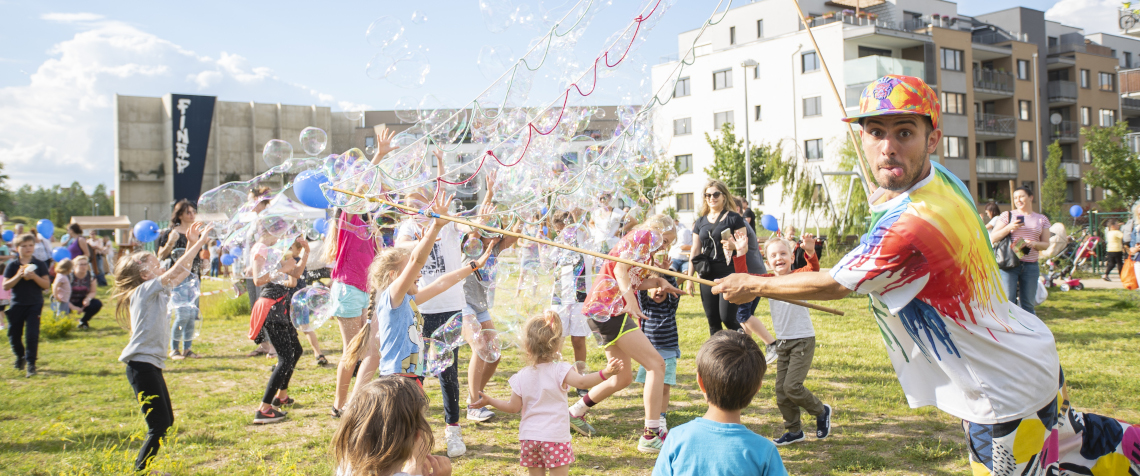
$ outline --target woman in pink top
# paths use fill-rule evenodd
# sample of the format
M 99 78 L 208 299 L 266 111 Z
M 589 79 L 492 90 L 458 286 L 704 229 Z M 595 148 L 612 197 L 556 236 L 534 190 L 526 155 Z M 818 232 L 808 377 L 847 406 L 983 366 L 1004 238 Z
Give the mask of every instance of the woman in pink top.
M 1044 215 L 1033 212 L 1034 195 L 1028 188 L 1022 187 L 1014 191 L 1013 198 L 1015 209 L 999 215 L 998 220 L 991 233 L 991 240 L 994 245 L 1011 234 L 1013 245 L 1021 257 L 1020 264 L 1013 268 L 1001 272 L 1009 299 L 1030 313 L 1034 313 L 1038 280 L 1040 273 L 1037 263 L 1039 251 L 1048 248 L 1050 235 L 1050 222 Z

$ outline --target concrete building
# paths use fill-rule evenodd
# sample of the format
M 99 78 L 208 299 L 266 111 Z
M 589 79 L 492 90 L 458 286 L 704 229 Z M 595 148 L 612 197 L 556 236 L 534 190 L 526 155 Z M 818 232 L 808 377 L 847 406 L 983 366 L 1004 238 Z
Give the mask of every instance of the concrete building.
M 1108 47 L 1086 43 L 1080 30 L 1044 20 L 1043 12 L 1020 7 L 973 17 L 958 14 L 957 4 L 938 0 L 889 0 L 856 10 L 855 2 L 811 0 L 801 2 L 819 47 L 814 48 L 795 10 L 773 0 L 763 0 L 731 9 L 722 22 L 709 27 L 699 39 L 696 30 L 678 35 L 678 55 L 666 58 L 652 70 L 655 88 L 679 78 L 673 100 L 664 106 L 656 127 L 674 131 L 668 152 L 675 157 L 683 173 L 674 187 L 675 205 L 684 221 L 692 223 L 713 154 L 703 135 L 717 133 L 721 122 L 749 121 L 751 142 L 781 145 L 786 159 L 799 161 L 816 173 L 816 181 L 835 195 L 837 182 L 850 177 L 824 177 L 822 173 L 838 171 L 838 152 L 846 141 L 847 127 L 839 121 L 844 107 L 849 114 L 857 110 L 859 93 L 869 82 L 885 74 L 905 74 L 923 78 L 941 96 L 945 140 L 932 159 L 943 164 L 968 185 L 979 205 L 993 199 L 1008 208 L 1010 182 L 1038 189 L 1047 145 L 1055 139 L 1061 143 L 1072 203 L 1086 203 L 1104 198 L 1100 191 L 1085 188 L 1079 179 L 1087 168 L 1079 126 L 1108 124 L 1122 117 L 1115 82 L 1116 60 Z M 776 184 L 751 201 L 761 211 L 794 223 L 812 223 L 811 217 L 795 215 Z M 836 99 L 819 61 L 822 56 L 843 99 L 842 107 Z M 676 74 L 679 58 L 691 49 L 689 65 Z M 737 126 L 734 131 L 741 137 L 745 128 Z

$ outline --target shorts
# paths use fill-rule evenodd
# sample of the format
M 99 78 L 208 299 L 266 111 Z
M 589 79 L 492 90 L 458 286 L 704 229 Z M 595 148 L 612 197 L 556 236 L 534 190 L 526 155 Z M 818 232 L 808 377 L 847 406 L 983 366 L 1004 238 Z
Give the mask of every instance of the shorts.
M 337 317 L 346 318 L 353 318 L 361 316 L 368 305 L 369 298 L 367 293 L 353 286 L 336 281 L 334 281 L 331 288 L 331 292 L 333 296 L 333 315 Z
M 591 331 L 589 326 L 586 321 L 589 320 L 582 312 L 583 303 L 575 302 L 567 305 L 552 305 L 550 310 L 558 314 L 561 319 L 563 328 L 563 337 L 584 337 L 590 335 Z
M 545 442 L 533 440 L 520 440 L 520 466 L 527 467 L 554 468 L 569 465 L 575 461 L 571 442 L 559 443 Z
M 664 383 L 667 385 L 676 385 L 676 374 L 677 358 L 668 358 L 664 360 L 665 362 L 665 366 Z M 644 384 L 647 372 L 643 366 L 640 366 L 636 377 L 635 382 Z
M 597 336 L 599 346 L 604 348 L 614 344 L 622 336 L 639 328 L 634 319 L 630 318 L 628 314 L 620 314 L 622 315 L 611 317 L 607 322 L 599 322 L 593 319 L 588 319 L 588 326 Z
M 750 303 L 738 306 L 736 318 L 738 323 L 742 324 L 755 314 L 755 311 L 761 299 L 762 298 L 757 298 Z
M 465 305 L 462 311 L 463 315 L 471 314 L 476 316 L 477 322 L 482 323 L 486 322 L 491 321 L 491 316 L 489 311 L 476 312 L 474 309 L 467 305 Z

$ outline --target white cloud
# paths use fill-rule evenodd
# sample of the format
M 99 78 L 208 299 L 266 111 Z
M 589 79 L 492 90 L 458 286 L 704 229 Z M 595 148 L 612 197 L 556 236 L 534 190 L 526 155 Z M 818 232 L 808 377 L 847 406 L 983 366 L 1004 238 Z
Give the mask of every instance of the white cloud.
M 1044 13 L 1046 18 L 1067 25 L 1083 29 L 1085 34 L 1102 33 L 1116 33 L 1120 30 L 1117 24 L 1118 18 L 1117 10 L 1121 5 L 1120 0 L 1060 0 Z
M 130 25 L 89 13 L 52 13 L 41 16 L 45 20 L 74 24 L 81 29 L 74 36 L 53 46 L 49 51 L 51 58 L 43 62 L 29 75 L 27 84 L 0 88 L 0 157 L 13 184 L 49 185 L 77 181 L 86 186 L 113 184 L 114 138 L 113 114 L 114 94 L 152 96 L 183 92 L 218 96 L 222 100 L 335 104 L 335 98 L 308 87 L 280 79 L 270 68 L 252 65 L 249 60 L 237 54 L 220 52 L 217 59 L 202 55 Z

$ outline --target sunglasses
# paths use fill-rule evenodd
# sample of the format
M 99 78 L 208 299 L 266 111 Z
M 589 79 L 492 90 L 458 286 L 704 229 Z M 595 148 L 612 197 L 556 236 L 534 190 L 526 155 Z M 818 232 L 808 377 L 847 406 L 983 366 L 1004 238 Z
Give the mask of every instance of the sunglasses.
M 718 191 L 719 192 L 714 192 L 710 194 L 708 193 L 704 194 L 705 199 L 717 199 L 721 197 L 722 193 Z

